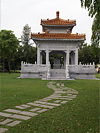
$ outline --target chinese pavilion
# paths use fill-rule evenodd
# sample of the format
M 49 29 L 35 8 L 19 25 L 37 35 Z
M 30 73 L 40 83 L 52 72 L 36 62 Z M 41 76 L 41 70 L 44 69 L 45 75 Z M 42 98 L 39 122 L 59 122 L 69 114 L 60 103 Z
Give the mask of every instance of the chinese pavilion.
M 82 65 L 81 62 L 78 66 L 78 48 L 80 43 L 84 40 L 85 40 L 85 34 L 81 34 L 75 33 L 77 34 L 72 34 L 72 30 L 75 25 L 76 27 L 76 20 L 66 20 L 59 18 L 59 11 L 57 11 L 56 14 L 56 18 L 54 19 L 41 20 L 41 24 L 43 33 L 39 33 L 37 34 L 31 33 L 31 38 L 35 43 L 37 47 L 37 64 L 35 61 L 35 64 L 21 63 L 21 78 L 33 78 L 52 79 L 67 79 L 71 78 L 82 79 L 88 79 L 95 78 L 94 74 L 95 72 L 94 68 L 94 64 L 92 65 L 90 64 L 89 66 L 88 64 Z M 64 61 L 64 63 L 63 64 L 59 63 L 61 62 L 61 59 L 54 59 L 53 69 L 51 69 L 51 65 L 49 59 L 50 55 L 52 55 L 53 54 L 61 54 Z M 44 53 L 46 56 L 46 63 L 44 64 L 42 63 L 43 59 L 42 60 Z

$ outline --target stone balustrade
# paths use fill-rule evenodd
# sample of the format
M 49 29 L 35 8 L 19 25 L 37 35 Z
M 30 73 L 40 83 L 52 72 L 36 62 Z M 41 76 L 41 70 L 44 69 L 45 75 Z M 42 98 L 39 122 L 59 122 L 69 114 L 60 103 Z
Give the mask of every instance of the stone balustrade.
M 46 64 L 48 65 L 44 64 L 36 64 L 36 61 L 35 64 L 32 64 L 26 63 L 22 61 L 21 64 L 21 74 L 20 78 L 38 78 L 47 79 L 51 79 L 51 72 L 50 63 Z M 66 64 L 66 68 L 64 73 L 66 73 L 63 75 L 66 75 L 66 79 L 72 78 L 73 79 L 95 79 L 95 66 L 94 62 L 93 64 L 89 63 L 91 64 L 83 64 L 79 63 L 79 65 L 70 65 Z M 62 76 L 62 72 L 59 76 L 60 77 Z M 57 70 L 55 69 L 54 69 L 55 71 Z M 59 68 L 58 70 L 60 70 Z
M 89 63 L 91 64 L 83 64 L 79 63 L 79 65 L 69 65 L 69 74 L 71 78 L 80 79 L 95 79 L 95 64 L 93 63 L 94 64 Z
M 48 66 L 50 69 L 50 63 L 49 65 L 43 64 L 36 64 L 36 61 L 35 64 L 26 63 L 22 61 L 21 64 L 21 74 L 20 78 L 42 78 L 47 79 L 47 73 L 48 75 L 47 71 L 48 73 Z
M 39 64 L 39 65 L 35 63 L 35 64 L 26 63 L 22 61 L 21 64 L 21 72 L 36 72 L 43 71 L 41 72 L 46 71 L 48 70 L 48 65 L 44 64 Z

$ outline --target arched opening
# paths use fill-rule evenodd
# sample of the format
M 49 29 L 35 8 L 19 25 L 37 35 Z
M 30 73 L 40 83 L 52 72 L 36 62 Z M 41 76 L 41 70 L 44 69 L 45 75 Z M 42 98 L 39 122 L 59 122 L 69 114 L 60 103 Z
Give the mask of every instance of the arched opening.
M 51 69 L 64 69 L 65 67 L 64 68 L 65 62 L 64 64 L 65 60 L 65 52 L 61 51 L 51 51 L 49 56 L 49 60 L 51 65 Z

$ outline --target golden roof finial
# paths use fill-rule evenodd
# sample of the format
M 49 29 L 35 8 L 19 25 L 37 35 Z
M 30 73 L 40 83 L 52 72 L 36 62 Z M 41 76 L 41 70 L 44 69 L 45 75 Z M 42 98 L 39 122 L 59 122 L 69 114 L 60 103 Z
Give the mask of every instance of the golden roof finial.
M 57 11 L 56 14 L 56 18 L 59 18 L 59 11 Z

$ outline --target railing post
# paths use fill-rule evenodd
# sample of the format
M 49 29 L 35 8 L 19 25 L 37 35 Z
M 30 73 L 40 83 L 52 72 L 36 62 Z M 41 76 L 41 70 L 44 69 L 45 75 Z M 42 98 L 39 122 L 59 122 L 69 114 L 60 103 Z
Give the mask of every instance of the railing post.
M 69 65 L 66 64 L 66 79 L 67 79 L 71 78 L 69 76 Z
M 50 79 L 50 62 L 48 62 L 48 66 L 47 75 L 47 79 Z
M 24 65 L 22 60 L 21 62 L 21 71 L 25 70 L 24 69 Z

